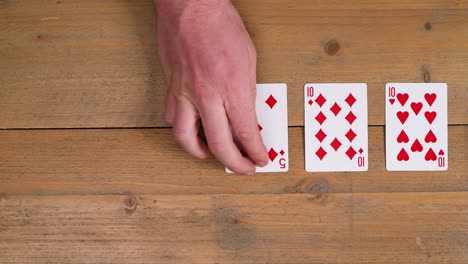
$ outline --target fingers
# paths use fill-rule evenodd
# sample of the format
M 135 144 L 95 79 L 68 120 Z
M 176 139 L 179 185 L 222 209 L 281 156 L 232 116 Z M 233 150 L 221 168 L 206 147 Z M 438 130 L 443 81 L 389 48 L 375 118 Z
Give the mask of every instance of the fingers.
M 227 108 L 229 120 L 231 124 L 234 134 L 248 156 L 257 166 L 264 166 L 268 164 L 268 154 L 261 137 L 256 116 L 254 103 L 247 99 L 245 100 L 240 100 L 236 101 L 236 106 Z
M 238 96 L 228 98 L 228 103 L 226 103 L 227 113 L 232 127 L 237 139 L 250 159 L 257 165 L 262 167 L 268 164 L 268 155 L 259 131 L 255 108 L 256 80 L 256 65 L 255 50 L 249 52 L 252 56 L 249 64 L 250 68 L 248 74 L 244 74 L 245 78 L 240 83 L 246 91 Z
M 243 157 L 236 145 L 234 144 L 227 117 L 221 102 L 217 105 L 213 104 L 208 104 L 208 109 L 202 109 L 201 114 L 203 124 L 209 148 L 216 158 L 232 171 L 243 174 L 253 174 L 255 171 L 255 165 L 247 158 Z
M 201 140 L 198 135 L 198 131 L 200 126 L 199 117 L 197 111 L 190 101 L 189 101 L 184 97 L 179 97 L 175 103 L 175 96 L 174 99 L 174 103 L 176 104 L 174 127 L 174 135 L 177 142 L 183 147 L 185 151 L 194 156 L 201 159 L 208 157 L 209 151 L 206 146 Z

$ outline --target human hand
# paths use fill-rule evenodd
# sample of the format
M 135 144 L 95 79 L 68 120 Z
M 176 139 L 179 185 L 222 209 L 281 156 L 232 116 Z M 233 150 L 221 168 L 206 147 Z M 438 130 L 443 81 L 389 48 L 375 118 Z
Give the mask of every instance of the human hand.
M 169 83 L 166 111 L 166 121 L 173 126 L 175 139 L 188 153 L 198 158 L 206 158 L 211 151 L 219 161 L 234 172 L 245 174 L 254 174 L 255 165 L 264 166 L 268 164 L 268 156 L 259 131 L 255 110 L 256 84 L 256 50 L 236 10 L 229 0 L 154 0 L 157 14 L 159 52 L 160 60 Z M 208 146 L 204 144 L 198 135 L 198 131 L 202 123 Z M 233 140 L 233 133 L 248 157 L 243 156 Z

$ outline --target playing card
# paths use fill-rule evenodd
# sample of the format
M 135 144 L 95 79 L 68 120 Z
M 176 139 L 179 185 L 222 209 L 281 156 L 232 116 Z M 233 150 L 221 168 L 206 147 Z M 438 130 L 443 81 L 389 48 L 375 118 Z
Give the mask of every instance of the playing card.
M 258 122 L 258 126 L 265 146 L 268 152 L 269 162 L 267 166 L 263 167 L 256 167 L 256 172 L 285 172 L 289 170 L 288 145 L 288 123 L 287 100 L 287 85 L 283 83 L 276 83 L 274 84 L 257 84 L 256 111 Z M 226 172 L 232 173 L 229 169 L 226 168 Z
M 448 166 L 447 131 L 447 85 L 444 83 L 387 83 L 386 88 L 386 167 L 388 171 L 439 170 L 447 170 Z
M 306 84 L 304 89 L 305 127 L 305 168 L 307 172 L 322 171 L 366 171 L 368 168 L 368 140 L 367 105 L 367 85 L 363 83 L 321 83 L 319 84 Z

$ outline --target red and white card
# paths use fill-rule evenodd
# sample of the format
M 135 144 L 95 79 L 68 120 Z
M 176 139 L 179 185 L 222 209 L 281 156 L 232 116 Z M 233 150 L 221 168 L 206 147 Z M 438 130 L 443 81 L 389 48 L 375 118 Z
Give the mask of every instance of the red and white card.
M 288 131 L 287 91 L 287 85 L 283 83 L 273 83 L 271 84 L 257 84 L 256 111 L 258 122 L 258 126 L 265 146 L 268 152 L 269 162 L 265 167 L 256 167 L 256 172 L 287 172 L 289 168 Z M 226 172 L 231 173 L 233 172 L 226 168 Z
M 305 127 L 305 168 L 307 172 L 334 171 L 367 171 L 368 167 L 368 126 L 367 103 L 367 85 L 363 83 L 317 83 L 315 84 L 306 84 L 304 89 Z
M 448 166 L 447 119 L 447 85 L 444 83 L 387 83 L 386 89 L 386 168 L 390 171 L 406 171 L 447 170 Z

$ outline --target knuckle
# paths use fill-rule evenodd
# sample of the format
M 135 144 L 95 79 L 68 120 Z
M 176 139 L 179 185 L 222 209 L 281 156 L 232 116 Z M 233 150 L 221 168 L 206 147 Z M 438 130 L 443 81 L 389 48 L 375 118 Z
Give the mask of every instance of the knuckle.
M 182 129 L 177 127 L 175 128 L 174 129 L 174 133 L 173 131 L 174 137 L 176 142 L 182 145 L 184 145 L 187 141 L 189 137 L 190 136 L 188 131 L 186 129 Z
M 168 115 L 166 115 L 165 118 L 166 123 L 170 125 L 173 125 L 173 119 Z
M 198 109 L 201 116 L 213 116 L 213 111 L 219 111 L 222 106 L 222 99 L 215 95 L 206 95 L 208 96 L 198 97 L 196 100 Z
M 248 100 L 251 98 L 255 98 L 255 90 L 253 90 L 253 91 L 248 98 L 245 94 L 241 97 L 237 97 L 230 100 L 226 100 L 226 109 L 232 114 L 237 116 L 242 117 L 243 120 L 252 118 L 252 116 L 255 116 L 255 106 L 253 100 Z M 250 91 L 246 91 L 249 92 L 250 94 Z
M 255 139 L 255 133 L 248 131 L 242 130 L 237 132 L 236 135 L 239 141 L 244 142 L 250 141 L 254 139 Z
M 250 153 L 250 155 L 254 160 L 259 161 L 265 160 L 265 158 L 267 158 L 266 152 L 252 151 L 252 153 Z
M 208 142 L 208 146 L 212 153 L 216 155 L 218 155 L 224 152 L 225 152 L 226 148 L 226 144 L 220 141 L 211 141 L 213 142 Z
M 198 84 L 194 85 L 192 90 L 191 92 L 191 96 L 187 96 L 192 99 L 196 104 L 209 106 L 214 105 L 215 102 L 218 97 L 216 91 L 208 86 L 204 84 Z

